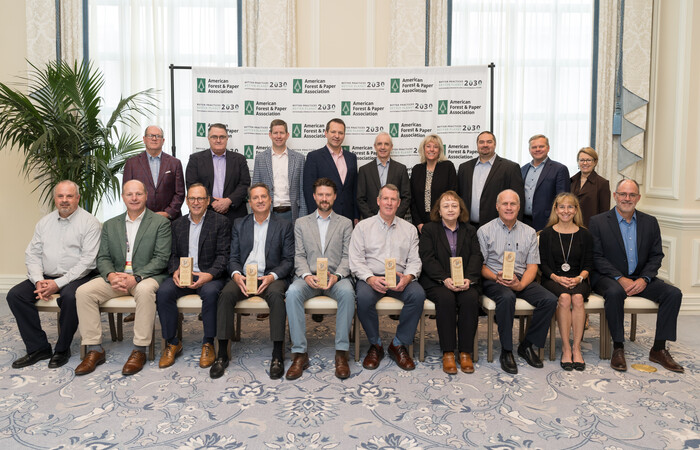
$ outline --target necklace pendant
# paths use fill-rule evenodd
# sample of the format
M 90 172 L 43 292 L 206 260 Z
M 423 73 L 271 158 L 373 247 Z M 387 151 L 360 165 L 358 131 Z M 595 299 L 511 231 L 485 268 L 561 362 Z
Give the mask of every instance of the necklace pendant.
M 568 263 L 565 263 L 561 265 L 561 267 L 562 271 L 567 272 L 569 271 L 571 267 L 570 266 Z

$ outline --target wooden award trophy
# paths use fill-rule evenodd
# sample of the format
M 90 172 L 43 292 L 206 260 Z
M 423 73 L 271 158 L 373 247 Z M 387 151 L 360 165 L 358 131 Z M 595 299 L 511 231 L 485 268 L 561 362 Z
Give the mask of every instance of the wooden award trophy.
M 502 278 L 506 280 L 513 280 L 514 276 L 514 272 L 515 258 L 516 256 L 515 252 L 509 251 L 505 251 L 503 259 L 503 271 Z
M 327 289 L 328 285 L 328 258 L 317 258 L 317 268 L 316 275 L 318 280 L 318 284 L 321 289 Z
M 183 286 L 189 286 L 193 284 L 193 257 L 180 257 L 179 275 L 180 285 Z
M 451 257 L 450 260 L 451 272 L 451 276 L 454 286 L 458 287 L 462 287 L 465 283 L 463 269 L 463 264 L 462 257 Z
M 257 293 L 257 273 L 258 271 L 257 264 L 248 264 L 246 267 L 246 290 L 248 294 L 253 294 Z
M 385 261 L 385 281 L 386 287 L 391 288 L 396 288 L 396 258 L 386 258 Z

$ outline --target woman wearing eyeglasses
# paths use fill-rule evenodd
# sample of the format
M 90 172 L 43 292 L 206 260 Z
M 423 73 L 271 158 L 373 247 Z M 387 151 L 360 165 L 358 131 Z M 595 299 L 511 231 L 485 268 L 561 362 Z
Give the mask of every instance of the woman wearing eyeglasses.
M 587 227 L 592 216 L 608 211 L 610 207 L 611 194 L 609 181 L 597 174 L 594 170 L 598 161 L 598 154 L 592 147 L 585 147 L 578 151 L 577 160 L 580 171 L 571 178 L 571 192 L 578 197 L 583 218 L 583 224 Z

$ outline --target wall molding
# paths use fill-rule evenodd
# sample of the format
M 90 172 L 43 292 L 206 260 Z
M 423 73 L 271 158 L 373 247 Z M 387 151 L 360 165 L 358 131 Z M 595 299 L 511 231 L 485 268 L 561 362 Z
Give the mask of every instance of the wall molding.
M 691 287 L 700 287 L 700 239 L 692 239 L 691 262 L 691 270 L 690 274 L 691 278 Z
M 664 263 L 667 263 L 667 267 L 663 262 L 658 272 L 658 276 L 663 279 L 674 285 L 678 285 L 676 270 L 676 262 L 677 258 L 672 256 L 676 255 L 677 247 L 677 238 L 672 236 L 667 237 L 662 237 L 662 248 L 665 255 L 669 255 L 672 257 L 664 258 Z
M 23 281 L 27 279 L 26 274 L 18 274 L 4 275 L 0 274 L 0 294 L 6 294 L 13 287 Z
M 660 226 L 666 228 L 684 231 L 693 231 L 700 230 L 700 211 L 696 208 L 692 209 L 678 208 L 673 208 L 651 205 L 642 205 L 640 210 L 654 216 L 658 221 Z

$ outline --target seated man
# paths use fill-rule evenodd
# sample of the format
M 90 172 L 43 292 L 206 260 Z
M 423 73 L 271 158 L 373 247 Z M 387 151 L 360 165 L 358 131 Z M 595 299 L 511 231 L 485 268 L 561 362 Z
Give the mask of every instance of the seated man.
M 661 234 L 656 218 L 637 210 L 636 205 L 640 199 L 639 186 L 635 180 L 626 179 L 619 182 L 613 196 L 616 202 L 615 208 L 591 218 L 590 229 L 594 242 L 594 270 L 591 277 L 594 290 L 604 297 L 606 317 L 613 343 L 613 352 L 610 364 L 614 370 L 623 371 L 627 369 L 624 353 L 624 301 L 629 296 L 640 296 L 658 303 L 655 340 L 648 359 L 672 371 L 684 373 L 683 367 L 676 363 L 666 348 L 666 340 L 676 341 L 677 321 L 683 294 L 678 288 L 664 283 L 657 276 L 663 257 Z
M 50 358 L 48 368 L 58 368 L 67 363 L 71 355 L 70 346 L 78 324 L 75 295 L 76 289 L 91 279 L 100 242 L 100 224 L 98 220 L 79 206 L 80 195 L 77 186 L 74 182 L 66 180 L 58 183 L 54 188 L 53 196 L 56 210 L 45 216 L 37 223 L 33 237 L 26 250 L 25 257 L 28 279 L 10 289 L 7 295 L 8 304 L 16 320 L 19 331 L 28 353 L 11 364 L 14 369 L 32 365 L 41 360 Z M 59 293 L 58 304 L 60 308 L 59 325 L 60 331 L 53 355 L 46 334 L 43 330 L 35 302 L 49 301 L 54 293 Z
M 422 266 L 418 251 L 418 238 L 416 228 L 410 223 L 396 216 L 400 201 L 398 188 L 392 184 L 387 184 L 380 189 L 377 200 L 379 211 L 377 215 L 361 221 L 353 231 L 350 246 L 350 268 L 357 279 L 356 293 L 358 317 L 371 344 L 362 366 L 369 370 L 376 369 L 384 355 L 384 351 L 379 334 L 378 317 L 375 305 L 384 295 L 396 298 L 404 303 L 399 319 L 396 334 L 388 348 L 390 356 L 403 370 L 413 370 L 415 365 L 405 346 L 412 344 L 423 309 L 425 293 L 420 284 L 415 282 L 420 274 Z M 391 287 L 385 276 L 387 259 L 395 257 L 395 268 L 396 272 L 395 287 Z
M 335 363 L 335 375 L 340 379 L 347 379 L 350 374 L 347 356 L 349 348 L 349 332 L 354 312 L 354 289 L 350 277 L 348 251 L 352 230 L 352 221 L 333 212 L 332 208 L 336 197 L 336 184 L 328 178 L 319 178 L 314 182 L 313 195 L 317 208 L 313 213 L 298 219 L 295 225 L 295 262 L 296 278 L 286 293 L 286 307 L 294 356 L 293 362 L 286 374 L 288 380 L 298 379 L 309 365 L 307 350 L 306 329 L 304 302 L 314 296 L 325 295 L 337 301 L 335 345 L 336 350 Z M 321 287 L 316 272 L 318 258 L 327 258 L 327 287 Z
M 535 281 L 540 261 L 538 242 L 534 229 L 517 220 L 520 207 L 520 198 L 515 191 L 508 189 L 501 192 L 497 197 L 496 208 L 499 216 L 479 228 L 477 233 L 484 261 L 482 268 L 483 286 L 483 293 L 496 303 L 496 317 L 501 345 L 500 363 L 503 370 L 508 373 L 517 374 L 518 370 L 512 352 L 512 334 L 516 297 L 522 298 L 535 307 L 531 321 L 524 339 L 518 347 L 518 353 L 530 365 L 537 368 L 542 368 L 543 364 L 533 346 L 544 347 L 551 320 L 557 305 L 557 297 Z M 513 280 L 508 280 L 503 278 L 504 251 L 515 252 Z
M 271 200 L 269 188 L 265 184 L 255 183 L 249 190 L 249 201 L 252 213 L 234 221 L 231 237 L 231 249 L 229 263 L 229 270 L 231 277 L 219 296 L 218 304 L 217 337 L 219 344 L 218 355 L 210 370 L 210 378 L 220 378 L 229 364 L 228 348 L 229 340 L 234 338 L 234 310 L 237 302 L 246 298 L 250 295 L 262 297 L 268 304 L 270 311 L 270 338 L 274 342 L 269 374 L 271 379 L 280 379 L 284 373 L 283 351 L 286 315 L 284 297 L 294 265 L 294 238 L 292 223 L 271 213 Z M 257 264 L 257 292 L 248 295 L 246 286 L 246 268 L 252 264 Z
M 97 258 L 97 267 L 101 276 L 81 286 L 76 293 L 77 307 L 82 344 L 87 346 L 87 354 L 75 371 L 76 376 L 92 373 L 97 366 L 105 362 L 105 352 L 101 345 L 102 333 L 99 306 L 111 298 L 133 294 L 136 305 L 136 317 L 134 323 L 134 349 L 123 367 L 122 374 L 127 375 L 138 373 L 146 362 L 146 347 L 151 344 L 156 310 L 155 297 L 159 284 L 167 275 L 166 270 L 171 250 L 171 237 L 170 220 L 146 208 L 147 193 L 145 185 L 136 179 L 125 182 L 122 191 L 122 198 L 127 208 L 126 212 L 105 222 L 102 229 L 100 249 Z
M 163 338 L 167 341 L 159 365 L 160 369 L 171 366 L 182 351 L 182 343 L 177 337 L 178 314 L 177 299 L 188 294 L 198 294 L 202 300 L 202 317 L 204 332 L 199 366 L 206 369 L 213 364 L 215 358 L 214 339 L 216 333 L 217 305 L 219 294 L 227 280 L 227 265 L 229 256 L 231 228 L 228 219 L 212 210 L 207 210 L 210 200 L 208 193 L 202 184 L 196 183 L 189 187 L 186 198 L 189 214 L 174 221 L 172 225 L 172 248 L 168 270 L 172 275 L 162 283 L 156 295 L 157 309 L 161 324 Z M 180 257 L 192 257 L 192 284 L 184 285 L 180 277 Z

